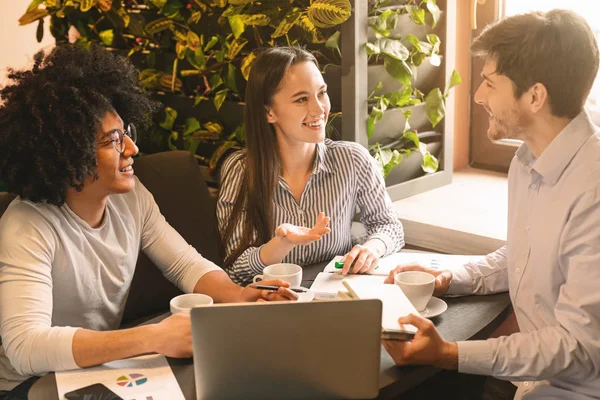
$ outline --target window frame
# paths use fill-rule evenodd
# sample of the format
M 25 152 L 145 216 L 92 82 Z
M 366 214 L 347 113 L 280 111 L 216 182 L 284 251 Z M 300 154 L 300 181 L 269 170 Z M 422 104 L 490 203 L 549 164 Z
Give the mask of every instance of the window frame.
M 484 107 L 475 103 L 474 96 L 483 79 L 480 74 L 486 61 L 478 57 L 471 57 L 471 85 L 470 92 L 471 96 L 470 119 L 470 166 L 480 168 L 504 172 L 508 171 L 512 158 L 520 145 L 514 141 L 492 141 L 486 136 L 489 125 L 489 116 Z M 476 28 L 471 32 L 474 39 L 487 25 L 499 19 L 504 13 L 504 2 L 500 0 L 473 0 L 473 6 L 475 10 Z

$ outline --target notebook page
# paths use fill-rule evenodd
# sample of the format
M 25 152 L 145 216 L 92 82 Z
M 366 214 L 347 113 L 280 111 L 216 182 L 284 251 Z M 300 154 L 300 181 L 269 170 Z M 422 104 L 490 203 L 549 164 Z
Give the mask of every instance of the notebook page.
M 377 283 L 348 279 L 344 279 L 343 284 L 354 297 L 360 299 L 377 299 L 381 300 L 383 304 L 382 311 L 382 327 L 384 331 L 393 332 L 393 331 L 400 332 L 416 333 L 417 328 L 412 325 L 398 323 L 398 318 L 411 314 L 420 315 L 397 285 Z

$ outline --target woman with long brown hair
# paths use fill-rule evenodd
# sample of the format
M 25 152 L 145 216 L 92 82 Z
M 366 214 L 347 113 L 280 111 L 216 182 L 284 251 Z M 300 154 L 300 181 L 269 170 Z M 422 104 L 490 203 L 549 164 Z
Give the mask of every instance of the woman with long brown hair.
M 404 243 L 402 226 L 394 212 L 383 179 L 375 162 L 366 149 L 356 143 L 325 139 L 325 128 L 330 108 L 327 87 L 312 53 L 298 47 L 275 47 L 262 50 L 252 66 L 246 90 L 245 128 L 247 148 L 230 156 L 223 165 L 221 189 L 217 206 L 217 215 L 225 253 L 224 267 L 234 281 L 247 284 L 268 265 L 282 261 L 305 265 L 332 259 L 336 255 L 345 254 L 343 273 L 367 273 L 376 267 L 379 258 L 400 250 Z M 352 247 L 350 230 L 353 218 L 358 210 L 368 235 L 364 243 Z

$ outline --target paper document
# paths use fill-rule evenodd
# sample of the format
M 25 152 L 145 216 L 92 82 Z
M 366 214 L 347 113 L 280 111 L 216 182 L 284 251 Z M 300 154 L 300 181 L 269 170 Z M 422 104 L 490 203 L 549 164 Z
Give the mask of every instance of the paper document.
M 378 266 L 371 275 L 383 275 L 387 276 L 398 265 L 414 263 L 420 264 L 427 267 L 435 269 L 452 269 L 463 265 L 469 262 L 477 261 L 484 256 L 478 255 L 453 255 L 433 253 L 411 252 L 399 252 L 380 259 Z M 341 269 L 335 267 L 335 262 L 342 260 L 343 256 L 337 256 L 324 268 L 323 272 L 334 273 L 341 274 Z
M 125 400 L 186 400 L 165 357 L 161 355 L 148 355 L 129 359 L 113 361 L 99 366 L 78 370 L 59 372 L 55 373 L 59 400 L 65 400 L 64 394 L 77 389 L 97 383 L 102 383 Z
M 383 284 L 385 278 L 384 276 L 362 275 L 348 275 L 344 276 L 340 274 L 335 274 L 322 272 L 318 274 L 310 288 L 310 290 L 314 292 L 316 298 L 333 298 L 337 296 L 338 291 L 345 291 L 346 289 L 342 282 L 345 279 L 370 283 L 373 284 Z
M 396 334 L 402 336 L 402 334 L 408 334 L 409 336 L 403 339 L 407 339 L 418 331 L 415 326 L 408 324 L 399 324 L 398 319 L 411 314 L 420 315 L 415 308 L 402 291 L 399 286 L 392 284 L 375 284 L 368 282 L 358 280 L 344 279 L 343 284 L 350 294 L 352 298 L 359 299 L 378 299 L 382 301 L 382 326 L 383 332 L 391 335 Z

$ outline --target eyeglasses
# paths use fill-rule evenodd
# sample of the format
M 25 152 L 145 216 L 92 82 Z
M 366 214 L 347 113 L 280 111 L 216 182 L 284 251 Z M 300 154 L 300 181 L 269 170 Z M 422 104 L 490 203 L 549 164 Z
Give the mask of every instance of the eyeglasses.
M 101 146 L 106 145 L 112 142 L 115 148 L 119 153 L 123 153 L 125 149 L 125 134 L 129 137 L 133 143 L 136 143 L 137 137 L 137 132 L 133 123 L 129 123 L 126 128 L 125 132 L 119 129 L 110 130 L 109 134 L 114 138 L 97 144 Z M 115 137 L 114 135 L 118 135 Z

